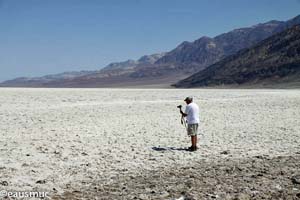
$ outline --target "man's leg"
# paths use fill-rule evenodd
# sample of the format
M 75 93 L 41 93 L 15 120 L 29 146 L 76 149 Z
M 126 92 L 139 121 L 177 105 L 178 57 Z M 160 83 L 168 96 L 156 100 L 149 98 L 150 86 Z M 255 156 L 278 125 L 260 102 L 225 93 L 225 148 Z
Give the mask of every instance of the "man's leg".
M 197 135 L 193 136 L 191 136 L 191 141 L 192 145 L 191 148 L 192 150 L 196 150 L 197 148 Z
M 195 147 L 197 146 L 197 135 L 193 136 L 191 136 L 191 138 L 192 146 Z

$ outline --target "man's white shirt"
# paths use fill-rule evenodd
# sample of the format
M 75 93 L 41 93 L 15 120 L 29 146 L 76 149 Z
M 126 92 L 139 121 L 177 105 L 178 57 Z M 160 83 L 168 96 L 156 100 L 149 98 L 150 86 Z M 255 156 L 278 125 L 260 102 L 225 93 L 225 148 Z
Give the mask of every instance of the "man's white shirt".
M 187 115 L 186 117 L 188 125 L 189 124 L 196 124 L 200 122 L 199 117 L 199 108 L 197 104 L 192 102 L 193 103 L 188 104 L 186 107 L 185 112 Z

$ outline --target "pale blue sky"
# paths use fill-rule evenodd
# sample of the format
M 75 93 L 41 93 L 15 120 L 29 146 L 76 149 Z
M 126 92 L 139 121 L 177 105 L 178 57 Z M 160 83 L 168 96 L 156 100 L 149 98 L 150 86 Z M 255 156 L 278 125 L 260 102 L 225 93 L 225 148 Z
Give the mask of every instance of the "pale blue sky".
M 300 0 L 0 0 L 0 24 L 1 28 L 0 35 L 0 81 L 22 76 L 37 76 L 67 71 L 82 70 L 94 70 L 102 68 L 111 62 L 123 61 L 129 59 L 136 59 L 144 55 L 171 50 L 184 41 L 192 41 L 204 35 L 212 37 L 219 34 L 233 29 L 252 25 L 274 19 L 279 20 L 286 20 L 300 14 Z

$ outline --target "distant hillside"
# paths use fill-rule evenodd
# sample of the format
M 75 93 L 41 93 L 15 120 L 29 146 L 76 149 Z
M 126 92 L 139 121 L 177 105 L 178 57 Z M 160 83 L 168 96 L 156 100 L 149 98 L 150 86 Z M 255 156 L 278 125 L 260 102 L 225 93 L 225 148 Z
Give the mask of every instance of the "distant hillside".
M 234 85 L 238 86 L 243 85 L 249 86 L 254 85 L 260 87 L 273 87 L 277 84 L 277 87 L 300 87 L 300 26 L 298 25 L 275 35 L 270 37 L 251 48 L 243 50 L 234 55 L 230 56 L 211 66 L 175 84 L 176 87 L 191 87 L 229 85 Z
M 300 15 L 287 21 L 279 21 L 273 20 L 268 22 L 255 25 L 251 27 L 236 29 L 226 33 L 221 34 L 213 38 L 207 37 L 205 36 L 193 42 L 188 42 L 186 41 L 182 43 L 173 50 L 167 53 L 156 61 L 154 64 L 138 65 L 134 68 L 133 72 L 127 75 L 135 81 L 137 80 L 142 81 L 142 79 L 159 79 L 162 77 L 174 76 L 174 74 L 178 74 L 181 77 L 187 77 L 196 72 L 200 71 L 224 58 L 237 52 L 242 49 L 248 48 L 254 45 L 272 35 L 280 32 L 295 25 L 300 24 Z
M 300 24 L 300 15 L 286 22 L 273 20 L 266 23 L 262 23 L 251 27 L 237 29 L 217 36 L 213 38 L 203 37 L 193 42 L 184 42 L 161 58 L 156 61 L 155 65 L 151 68 L 139 70 L 135 73 L 141 77 L 150 76 L 156 71 L 160 70 L 162 75 L 172 71 L 186 72 L 188 74 L 194 73 L 200 71 L 224 58 L 237 52 L 242 49 L 250 47 L 272 35 L 280 32 L 295 25 Z
M 40 77 L 21 77 L 10 80 L 5 81 L 1 83 L 0 82 L 0 86 L 5 87 L 12 87 L 17 86 L 15 87 L 22 86 L 33 87 L 38 85 L 42 85 L 56 81 L 67 80 L 73 79 L 77 77 L 82 76 L 89 75 L 97 73 L 97 71 L 72 71 L 70 72 L 66 72 L 55 74 L 47 75 Z
M 135 72 L 137 67 L 140 66 L 148 66 L 153 64 L 159 59 L 165 55 L 165 53 L 156 53 L 158 54 L 147 55 L 143 56 L 137 60 L 129 60 L 122 62 L 112 63 L 108 65 L 102 69 L 100 71 L 98 74 L 104 77 L 121 76 L 125 74 L 133 73 Z
M 100 84 L 107 87 L 111 84 L 120 84 L 117 82 L 115 83 L 114 81 L 121 81 L 127 79 L 123 79 L 123 76 L 132 73 L 138 65 L 144 65 L 152 64 L 164 55 L 164 52 L 159 54 L 147 55 L 143 56 L 139 59 L 137 61 L 133 60 L 129 60 L 122 62 L 111 63 L 102 69 L 93 71 L 65 72 L 57 74 L 48 75 L 40 77 L 21 77 L 0 83 L 0 86 L 5 87 L 89 87 L 89 80 L 91 87 L 96 87 L 94 81 L 100 80 Z M 84 81 L 85 85 L 81 85 Z
M 45 77 L 29 78 L 19 78 L 1 83 L 0 86 L 40 87 L 112 87 L 117 85 L 124 87 L 134 85 L 156 84 L 160 85 L 173 84 L 179 80 L 188 77 L 193 74 L 202 70 L 226 57 L 236 53 L 242 49 L 248 48 L 254 45 L 272 35 L 280 32 L 300 23 L 300 15 L 292 19 L 284 22 L 275 20 L 260 24 L 251 27 L 236 29 L 227 33 L 221 34 L 213 38 L 207 37 L 203 37 L 193 42 L 183 42 L 173 50 L 169 52 L 160 54 L 155 54 L 141 57 L 139 60 L 128 60 L 124 62 L 112 63 L 101 70 L 92 71 L 91 73 L 81 74 L 66 78 L 53 75 L 51 79 L 44 80 Z

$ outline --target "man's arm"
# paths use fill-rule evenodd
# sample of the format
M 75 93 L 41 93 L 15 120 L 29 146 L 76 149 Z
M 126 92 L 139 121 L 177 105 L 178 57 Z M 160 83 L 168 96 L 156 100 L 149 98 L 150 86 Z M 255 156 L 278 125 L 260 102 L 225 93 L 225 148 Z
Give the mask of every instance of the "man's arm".
M 181 108 L 180 107 L 180 112 L 185 118 L 187 115 L 187 114 L 183 112 Z

